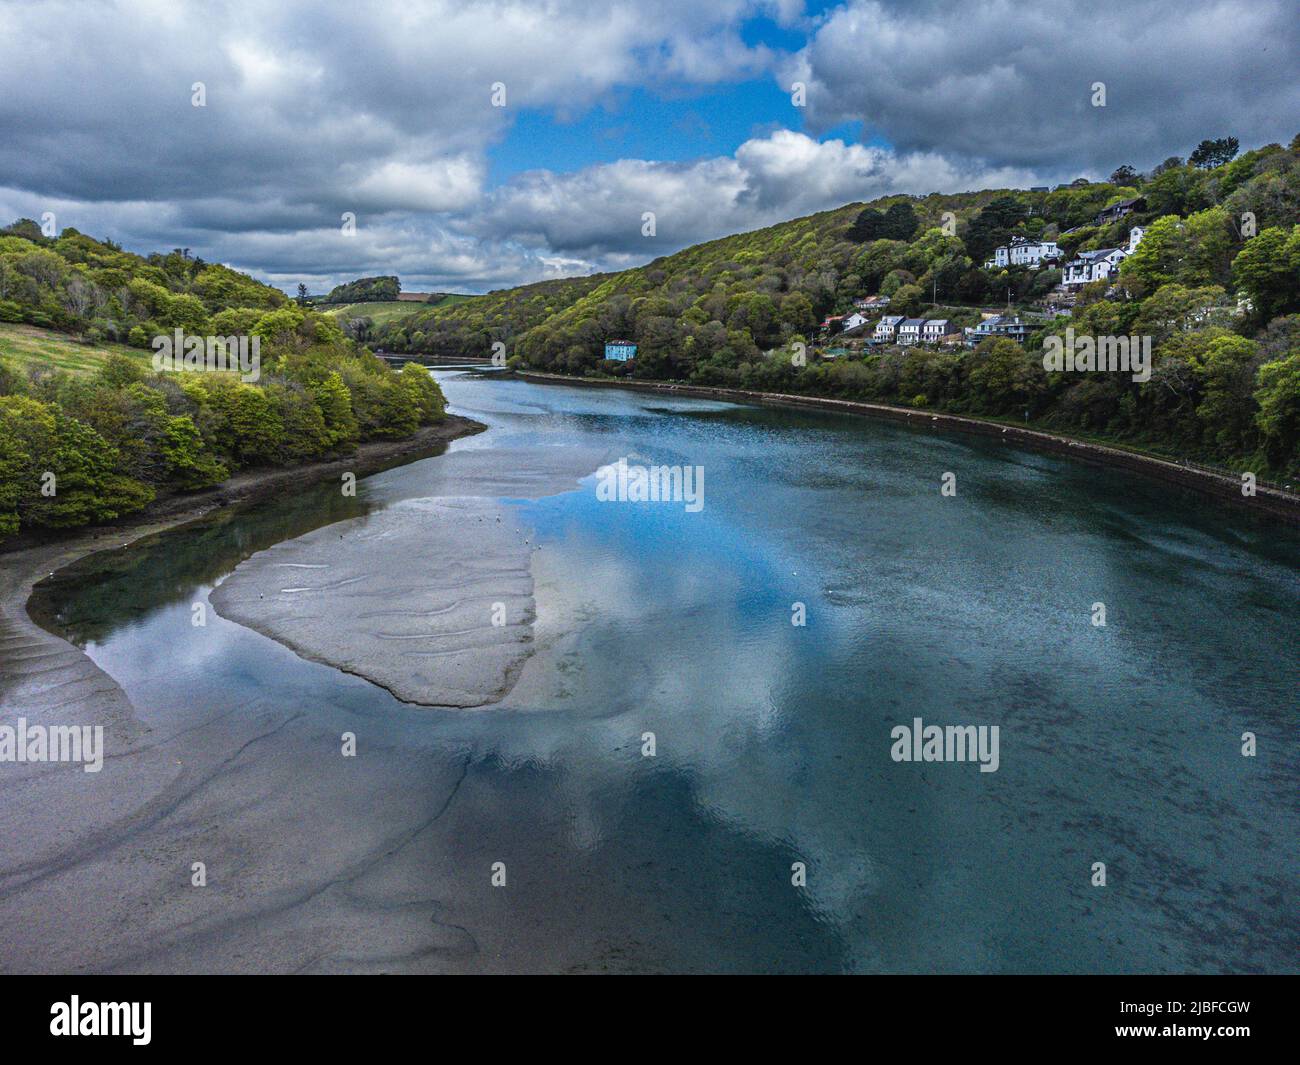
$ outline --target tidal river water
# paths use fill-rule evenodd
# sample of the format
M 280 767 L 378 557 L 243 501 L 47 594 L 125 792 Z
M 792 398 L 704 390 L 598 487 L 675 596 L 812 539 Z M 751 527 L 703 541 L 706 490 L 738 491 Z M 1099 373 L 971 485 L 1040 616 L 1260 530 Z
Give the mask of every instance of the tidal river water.
M 107 968 L 500 971 L 988 972 L 1295 971 L 1299 962 L 1300 535 L 1172 487 L 999 444 L 836 414 L 778 410 L 438 371 L 452 409 L 490 426 L 439 455 L 362 480 L 353 499 L 329 485 L 186 528 L 85 563 L 43 608 L 127 693 L 143 721 L 185 761 L 189 747 L 255 731 L 218 762 L 227 787 L 200 815 L 179 806 L 150 823 L 159 865 L 206 853 L 213 901 L 169 920 L 165 904 L 94 964 Z M 250 554 L 322 526 L 429 496 L 489 495 L 528 539 L 536 614 L 529 657 L 504 700 L 475 710 L 424 709 L 209 611 L 205 627 L 191 624 L 193 607 Z M 623 457 L 630 463 L 704 468 L 703 507 L 599 500 L 596 465 Z M 999 763 L 894 761 L 892 728 L 923 724 L 999 726 Z M 340 756 L 342 734 L 356 736 L 356 757 Z M 941 494 L 944 473 L 955 473 L 956 495 Z

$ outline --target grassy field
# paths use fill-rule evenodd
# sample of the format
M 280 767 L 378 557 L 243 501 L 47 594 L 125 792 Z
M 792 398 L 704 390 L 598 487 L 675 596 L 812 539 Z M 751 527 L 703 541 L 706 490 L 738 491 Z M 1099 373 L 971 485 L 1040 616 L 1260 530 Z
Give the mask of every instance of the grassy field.
M 8 363 L 15 370 L 24 371 L 29 367 L 55 368 L 76 372 L 94 372 L 109 353 L 120 353 L 149 367 L 152 351 L 107 343 L 100 344 L 80 343 L 66 335 L 22 324 L 0 323 L 0 359 Z
M 446 294 L 436 303 L 425 303 L 400 301 L 356 303 L 332 306 L 320 306 L 320 310 L 337 317 L 350 317 L 363 316 L 371 318 L 376 324 L 385 324 L 420 311 L 426 311 L 431 308 L 450 306 L 474 298 L 468 295 L 456 294 Z

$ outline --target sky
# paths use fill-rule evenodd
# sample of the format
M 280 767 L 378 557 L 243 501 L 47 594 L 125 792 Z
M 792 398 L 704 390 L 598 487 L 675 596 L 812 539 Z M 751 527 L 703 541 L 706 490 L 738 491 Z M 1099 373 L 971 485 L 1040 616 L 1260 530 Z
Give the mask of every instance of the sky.
M 359 276 L 398 274 L 406 291 L 480 292 L 548 278 L 633 267 L 697 242 L 892 193 L 927 194 L 1103 178 L 1122 163 L 1144 170 L 1208 137 L 1237 136 L 1244 148 L 1290 141 L 1300 130 L 1300 17 L 1294 0 L 851 0 L 835 4 L 789 0 L 595 0 L 321 3 L 257 1 L 0 2 L 0 220 L 43 216 L 141 253 L 183 247 L 294 292 L 301 281 L 314 293 Z

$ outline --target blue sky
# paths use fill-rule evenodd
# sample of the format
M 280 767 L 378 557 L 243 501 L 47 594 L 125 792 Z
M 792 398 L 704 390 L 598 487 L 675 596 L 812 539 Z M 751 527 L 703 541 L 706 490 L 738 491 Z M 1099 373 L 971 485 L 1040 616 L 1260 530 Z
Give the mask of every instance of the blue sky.
M 573 115 L 569 109 L 522 109 L 512 119 L 508 134 L 490 150 L 489 179 L 500 185 L 519 173 L 535 169 L 569 171 L 626 157 L 681 163 L 707 156 L 730 155 L 744 142 L 782 128 L 805 132 L 804 109 L 793 106 L 790 90 L 767 70 L 754 76 L 715 84 L 636 85 L 634 75 L 627 86 L 611 90 Z M 821 2 L 803 5 L 805 13 L 797 25 L 783 26 L 764 13 L 738 22 L 736 32 L 745 45 L 792 57 L 805 47 L 821 16 L 838 5 Z M 845 121 L 821 131 L 817 139 L 859 139 L 862 121 Z M 872 143 L 888 147 L 887 138 L 875 137 Z
M 707 156 L 730 155 L 743 143 L 781 128 L 804 132 L 803 111 L 792 104 L 790 94 L 769 77 L 669 93 L 640 87 L 607 93 L 607 97 L 576 117 L 545 110 L 523 110 L 514 118 L 504 139 L 490 150 L 489 177 L 493 184 L 503 184 L 516 175 L 532 169 L 573 170 L 626 157 L 680 163 Z M 863 122 L 847 120 L 824 131 L 816 138 L 823 141 L 835 139 L 859 140 Z M 888 148 L 887 138 L 875 137 L 871 143 Z

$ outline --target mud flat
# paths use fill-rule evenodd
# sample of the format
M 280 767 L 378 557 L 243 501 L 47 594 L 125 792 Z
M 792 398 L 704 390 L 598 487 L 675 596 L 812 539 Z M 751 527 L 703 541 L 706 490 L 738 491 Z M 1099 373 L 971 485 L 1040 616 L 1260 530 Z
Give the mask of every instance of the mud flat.
M 510 690 L 532 650 L 534 607 L 529 538 L 516 513 L 499 499 L 530 499 L 577 489 L 580 480 L 609 459 L 604 452 L 588 448 L 483 447 L 449 453 L 421 473 L 421 494 L 368 515 L 333 524 L 278 544 L 245 560 L 213 590 L 209 600 L 220 615 L 277 641 L 304 657 L 367 679 L 405 702 L 431 707 L 472 708 L 498 703 Z
M 503 507 L 486 499 L 461 497 L 408 499 L 378 513 L 323 527 L 246 559 L 211 593 L 210 601 L 219 614 L 285 644 L 300 655 L 368 679 L 404 701 L 430 706 L 469 708 L 496 702 L 508 692 L 530 649 L 534 608 L 528 546 L 515 518 Z

